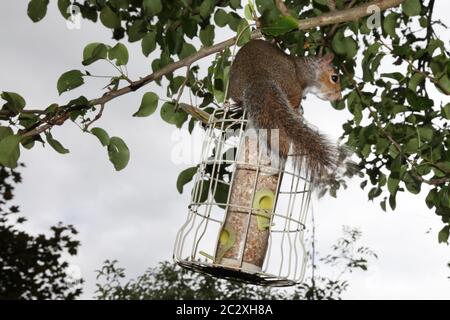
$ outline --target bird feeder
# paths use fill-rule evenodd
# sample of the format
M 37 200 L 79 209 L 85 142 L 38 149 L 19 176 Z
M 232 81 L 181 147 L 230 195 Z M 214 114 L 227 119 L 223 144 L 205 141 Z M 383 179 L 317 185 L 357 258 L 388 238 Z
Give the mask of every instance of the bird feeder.
M 277 132 L 256 132 L 248 126 L 245 115 L 239 107 L 227 105 L 222 108 L 218 108 L 210 115 L 206 125 L 201 158 L 195 177 L 187 217 L 177 235 L 174 248 L 174 260 L 182 267 L 220 277 L 259 285 L 288 286 L 301 282 L 305 272 L 307 256 L 304 244 L 305 221 L 311 199 L 311 185 L 301 168 L 296 168 L 293 161 L 278 161 L 271 151 L 271 144 L 277 141 Z

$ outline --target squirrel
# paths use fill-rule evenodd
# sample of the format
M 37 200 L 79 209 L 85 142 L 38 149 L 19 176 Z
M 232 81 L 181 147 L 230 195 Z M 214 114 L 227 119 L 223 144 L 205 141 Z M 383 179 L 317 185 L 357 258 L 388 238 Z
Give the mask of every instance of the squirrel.
M 343 160 L 348 155 L 331 143 L 321 134 L 307 125 L 298 111 L 301 101 L 307 93 L 311 93 L 323 100 L 333 101 L 341 99 L 340 78 L 332 64 L 335 55 L 329 53 L 321 57 L 316 56 L 296 57 L 288 55 L 276 45 L 264 40 L 251 40 L 242 47 L 236 55 L 230 71 L 229 93 L 231 98 L 246 111 L 251 124 L 257 129 L 279 129 L 279 155 L 284 161 L 287 157 L 291 143 L 293 147 L 294 159 L 304 165 L 310 180 L 319 184 L 324 181 L 329 180 Z

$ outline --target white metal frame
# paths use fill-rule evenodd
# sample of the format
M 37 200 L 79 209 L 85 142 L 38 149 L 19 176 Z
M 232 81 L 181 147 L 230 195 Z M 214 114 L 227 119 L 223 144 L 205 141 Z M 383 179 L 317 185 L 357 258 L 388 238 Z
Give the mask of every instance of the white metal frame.
M 279 175 L 275 206 L 271 216 L 268 248 L 261 272 L 249 272 L 242 269 L 242 256 L 241 260 L 241 268 L 230 268 L 213 262 L 214 252 L 229 204 L 231 192 L 228 192 L 227 203 L 217 203 L 213 196 L 217 191 L 218 182 L 228 185 L 231 191 L 235 170 L 232 170 L 230 181 L 225 181 L 218 177 L 221 166 L 225 165 L 235 169 L 237 165 L 250 165 L 236 161 L 238 155 L 232 159 L 222 159 L 227 147 L 236 147 L 240 151 L 238 147 L 244 136 L 247 121 L 245 115 L 240 108 L 229 106 L 217 109 L 212 113 L 206 128 L 206 133 L 203 143 L 201 161 L 194 179 L 194 185 L 187 217 L 177 234 L 174 249 L 173 257 L 176 262 L 183 267 L 210 274 L 217 277 L 233 279 L 259 285 L 288 286 L 299 283 L 304 279 L 307 259 L 307 254 L 304 243 L 305 223 L 311 200 L 311 186 L 307 178 L 302 173 L 301 168 L 295 167 L 295 162 L 288 159 L 284 168 L 277 170 Z M 231 128 L 237 129 L 237 139 L 225 136 L 226 130 Z M 254 209 L 250 207 L 239 207 L 249 213 L 249 223 L 251 214 L 255 214 Z M 258 162 L 255 167 L 258 175 L 260 169 L 265 167 Z M 206 193 L 207 187 L 207 199 L 202 201 L 201 196 Z M 213 148 L 215 158 L 211 158 Z M 256 181 L 253 193 L 254 198 L 256 186 Z M 207 171 L 207 165 L 212 169 Z M 277 224 L 272 228 L 272 222 Z

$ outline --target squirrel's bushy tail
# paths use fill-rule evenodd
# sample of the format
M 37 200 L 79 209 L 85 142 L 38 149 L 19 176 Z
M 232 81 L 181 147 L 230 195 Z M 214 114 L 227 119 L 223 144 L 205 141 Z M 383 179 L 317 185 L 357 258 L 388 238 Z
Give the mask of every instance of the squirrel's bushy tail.
M 317 182 L 336 170 L 338 162 L 338 151 L 335 145 L 331 144 L 327 138 L 308 126 L 298 113 L 291 107 L 285 94 L 277 84 L 269 79 L 261 79 L 251 84 L 244 92 L 242 102 L 250 120 L 257 129 L 279 129 L 280 145 L 279 151 L 280 155 L 284 160 L 288 156 L 290 142 L 293 146 L 293 154 L 298 162 L 303 167 L 311 180 Z

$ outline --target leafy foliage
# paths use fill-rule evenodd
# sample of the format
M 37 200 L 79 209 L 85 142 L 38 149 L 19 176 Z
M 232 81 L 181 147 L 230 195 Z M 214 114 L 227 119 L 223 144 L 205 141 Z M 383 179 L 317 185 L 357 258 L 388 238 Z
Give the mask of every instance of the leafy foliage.
M 225 28 L 238 35 L 237 44 L 241 45 L 250 39 L 251 31 L 258 28 L 267 39 L 273 39 L 290 54 L 298 56 L 321 54 L 332 50 L 335 54 L 335 64 L 342 74 L 343 100 L 332 104 L 336 110 L 348 109 L 354 118 L 343 124 L 343 138 L 360 159 L 365 178 L 361 185 L 371 201 L 378 199 L 382 210 L 395 209 L 398 192 L 427 193 L 426 204 L 440 216 L 444 225 L 439 235 L 439 242 L 447 242 L 450 223 L 450 147 L 448 124 L 450 105 L 444 101 L 450 93 L 450 55 L 448 47 L 439 37 L 439 32 L 447 32 L 444 23 L 433 19 L 434 0 L 405 0 L 400 6 L 381 12 L 379 19 L 368 17 L 339 24 L 298 30 L 296 23 L 330 13 L 328 1 L 296 0 L 284 1 L 288 13 L 279 11 L 274 0 L 239 1 L 231 0 L 122 0 L 85 0 L 74 2 L 80 7 L 83 18 L 100 23 L 111 31 L 113 39 L 120 42 L 112 45 L 96 43 L 88 44 L 84 50 L 82 64 L 86 66 L 102 61 L 109 63 L 117 73 L 108 80 L 107 91 L 101 98 L 89 100 L 84 97 L 39 113 L 26 112 L 25 101 L 16 93 L 4 92 L 1 98 L 6 101 L 0 113 L 0 120 L 6 121 L 0 135 L 0 164 L 14 168 L 20 155 L 19 143 L 26 148 L 32 148 L 35 141 L 43 141 L 41 134 L 68 119 L 78 123 L 86 132 L 91 123 L 101 115 L 97 108 L 119 95 L 133 91 L 152 81 L 167 89 L 167 98 L 159 112 L 164 121 L 179 128 L 187 126 L 191 133 L 197 120 L 178 106 L 184 89 L 188 89 L 198 102 L 197 106 L 208 113 L 217 105 L 225 101 L 228 75 L 232 55 L 228 47 L 216 55 L 203 78 L 194 58 L 203 49 L 196 44 L 209 47 L 216 43 L 217 34 Z M 131 81 L 125 67 L 129 59 L 124 42 L 141 42 L 142 54 L 150 57 L 153 74 L 136 81 Z M 60 93 L 82 87 L 85 79 L 93 75 L 88 71 L 82 73 L 76 69 L 62 75 L 57 87 Z M 49 1 L 33 0 L 29 3 L 28 14 L 33 21 L 39 21 L 45 16 Z M 158 107 L 154 97 L 145 96 L 136 116 L 153 115 Z M 120 157 L 111 156 L 112 147 L 108 147 L 115 169 L 123 169 L 127 162 L 127 149 L 121 147 Z M 361 0 L 351 2 L 338 0 L 335 7 L 338 11 L 367 3 Z M 65 19 L 70 1 L 59 0 L 57 6 Z M 187 71 L 180 74 L 169 68 L 179 60 Z M 333 196 L 339 188 L 339 184 L 329 191 Z M 20 128 L 12 132 L 6 129 Z M 122 159 L 119 166 L 116 158 Z
M 52 236 L 42 234 L 35 236 L 23 231 L 21 227 L 26 220 L 23 216 L 19 216 L 19 207 L 9 204 L 13 196 L 14 185 L 22 181 L 20 172 L 0 166 L 0 293 L 0 299 L 74 299 L 81 294 L 81 279 L 73 279 L 67 272 L 68 263 L 64 260 L 63 255 L 76 255 L 80 242 L 72 238 L 78 233 L 73 226 L 59 224 L 51 228 Z
M 134 279 L 126 280 L 125 269 L 117 265 L 117 261 L 106 261 L 100 270 L 97 270 L 97 286 L 96 299 L 126 300 L 159 299 L 211 299 L 224 300 L 231 299 L 235 300 L 244 299 L 306 299 L 311 300 L 340 299 L 343 293 L 348 287 L 347 281 L 341 279 L 344 274 L 355 271 L 359 269 L 365 271 L 368 267 L 368 260 L 376 256 L 369 248 L 356 246 L 362 234 L 356 229 L 345 228 L 343 237 L 334 245 L 330 254 L 319 260 L 325 264 L 331 264 L 342 269 L 340 275 L 335 279 L 322 276 L 313 276 L 298 286 L 292 291 L 244 284 L 239 282 L 223 280 L 184 269 L 170 262 L 161 262 L 157 267 L 148 269 L 144 274 Z

